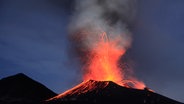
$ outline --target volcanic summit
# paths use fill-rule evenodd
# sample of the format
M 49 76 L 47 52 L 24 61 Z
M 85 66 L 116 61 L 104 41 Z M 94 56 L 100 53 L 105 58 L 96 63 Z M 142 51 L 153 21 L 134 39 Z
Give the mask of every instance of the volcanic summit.
M 148 90 L 147 88 L 146 88 L 142 90 L 124 87 L 117 84 L 111 81 L 102 81 L 88 80 L 90 81 L 83 82 L 80 84 L 67 91 L 56 96 L 47 100 L 46 103 L 49 104 L 182 104 L 178 102 L 163 96 Z

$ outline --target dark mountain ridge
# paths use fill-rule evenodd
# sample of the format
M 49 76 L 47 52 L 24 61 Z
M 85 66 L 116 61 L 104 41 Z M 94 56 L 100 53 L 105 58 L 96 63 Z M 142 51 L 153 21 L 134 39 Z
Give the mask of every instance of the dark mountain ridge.
M 0 104 L 35 104 L 39 103 L 44 100 L 57 95 L 53 92 L 47 88 L 43 85 L 36 81 L 35 81 L 27 76 L 21 73 L 8 77 L 4 78 L 0 80 Z
M 91 80 L 84 82 L 83 82 L 76 86 L 56 96 L 56 94 L 47 88 L 45 86 L 21 73 L 8 77 L 0 80 L 0 104 L 183 104 L 181 103 L 161 95 L 153 92 L 146 88 L 143 90 L 134 89 L 121 86 L 111 81 L 97 81 Z

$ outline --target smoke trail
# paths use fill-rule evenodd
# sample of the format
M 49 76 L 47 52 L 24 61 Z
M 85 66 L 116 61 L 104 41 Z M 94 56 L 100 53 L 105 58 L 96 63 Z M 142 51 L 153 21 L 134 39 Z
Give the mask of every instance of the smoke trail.
M 107 32 L 106 33 L 107 37 L 106 35 L 105 41 L 109 41 L 109 42 L 120 39 L 116 42 L 115 48 L 124 50 L 126 53 L 126 50 L 130 47 L 132 39 L 131 34 L 128 28 L 130 23 L 134 20 L 135 12 L 136 1 L 134 0 L 76 0 L 75 4 L 76 4 L 75 8 L 75 12 L 72 18 L 69 28 L 70 36 L 74 44 L 78 54 L 81 58 L 81 61 L 84 66 L 88 66 L 89 62 L 93 56 L 92 55 L 94 54 L 88 54 L 96 47 L 99 40 L 99 33 Z M 86 67 L 84 67 L 84 73 L 88 73 L 89 70 L 85 70 Z

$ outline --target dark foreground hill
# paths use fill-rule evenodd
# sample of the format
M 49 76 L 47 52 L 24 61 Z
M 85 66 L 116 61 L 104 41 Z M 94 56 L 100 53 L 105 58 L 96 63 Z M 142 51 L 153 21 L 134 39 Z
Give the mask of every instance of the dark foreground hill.
M 90 80 L 86 82 L 84 82 L 65 92 L 47 100 L 45 103 L 48 104 L 181 104 L 181 103 L 171 99 L 158 94 L 150 91 L 147 89 L 141 90 L 123 87 L 111 81 L 98 81 Z
M 1 79 L 0 82 L 0 104 L 38 104 L 44 100 L 54 96 L 56 96 L 56 94 L 47 88 L 43 85 L 33 80 L 25 75 L 21 73 L 17 74 L 16 75 Z

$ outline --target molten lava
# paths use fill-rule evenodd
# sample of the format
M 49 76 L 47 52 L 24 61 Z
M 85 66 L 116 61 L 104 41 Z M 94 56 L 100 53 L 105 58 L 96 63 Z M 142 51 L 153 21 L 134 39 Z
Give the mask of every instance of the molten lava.
M 122 80 L 122 75 L 123 75 L 120 70 L 117 66 L 117 63 L 121 55 L 123 55 L 125 52 L 126 51 L 122 49 L 118 49 L 117 45 L 117 41 L 109 41 L 105 32 L 101 34 L 101 38 L 99 42 L 95 44 L 95 45 L 94 49 L 91 50 L 92 54 L 92 56 L 88 67 L 89 73 L 85 75 L 84 79 L 87 80 L 91 80 L 89 79 L 100 81 L 113 81 L 117 83 L 120 83 Z
M 139 81 L 132 77 L 131 79 L 125 79 L 124 75 L 127 73 L 124 73 L 122 69 L 118 67 L 118 62 L 121 56 L 124 55 L 124 54 L 126 50 L 120 46 L 122 45 L 118 44 L 122 41 L 122 38 L 120 37 L 112 38 L 110 40 L 105 32 L 101 32 L 99 35 L 99 40 L 96 42 L 94 42 L 94 46 L 90 51 L 90 58 L 89 62 L 87 66 L 87 72 L 84 76 L 84 81 L 90 80 L 103 81 L 112 81 L 122 86 L 135 88 L 140 89 L 144 89 L 145 87 L 144 83 Z

